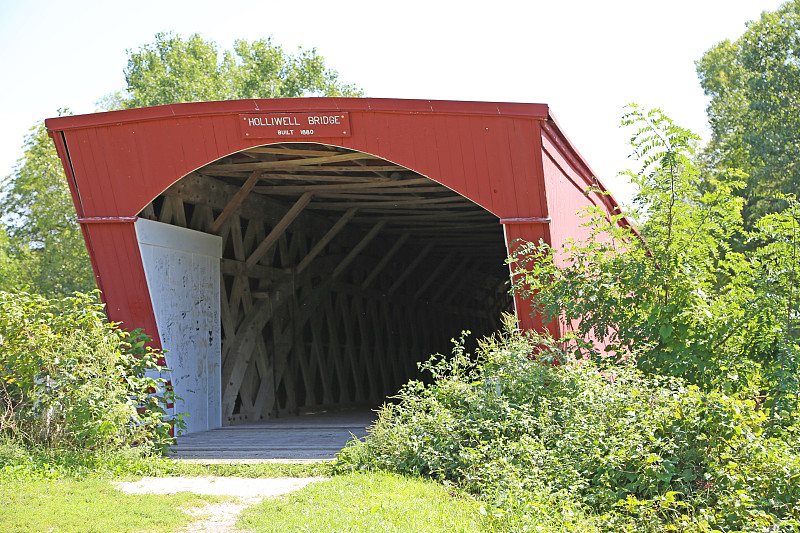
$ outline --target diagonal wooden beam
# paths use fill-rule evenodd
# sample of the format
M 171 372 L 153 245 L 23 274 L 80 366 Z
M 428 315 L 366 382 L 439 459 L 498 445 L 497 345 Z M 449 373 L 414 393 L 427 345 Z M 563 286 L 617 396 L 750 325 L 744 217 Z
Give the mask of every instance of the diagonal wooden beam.
M 357 210 L 356 208 L 352 208 L 347 211 L 307 254 L 300 262 L 297 266 L 296 270 L 298 274 L 304 271 L 305 269 L 310 263 L 339 232 L 355 214 Z
M 267 236 L 251 254 L 246 260 L 246 264 L 248 268 L 255 265 L 288 228 L 292 222 L 309 203 L 313 195 L 311 191 L 302 195 L 276 225 Z
M 432 249 L 436 243 L 436 241 L 431 241 L 423 248 L 417 256 L 390 288 L 387 293 L 389 295 L 393 294 L 416 268 Z
M 467 287 L 463 282 L 462 275 L 464 271 L 469 265 L 473 259 L 465 258 L 459 262 L 455 268 L 450 270 L 448 277 L 439 284 L 435 291 L 431 294 L 429 299 L 432 301 L 437 302 L 442 295 L 455 283 L 460 282 L 459 290 L 452 290 L 450 295 L 447 296 L 445 300 L 449 302 L 450 296 L 454 296 L 454 293 L 464 292 Z
M 262 171 L 256 169 L 249 177 L 238 192 L 233 196 L 229 201 L 220 214 L 214 221 L 210 227 L 208 232 L 217 234 L 222 225 L 226 222 L 253 189 L 258 182 Z
M 332 279 L 336 279 L 349 265 L 355 258 L 374 238 L 386 224 L 387 222 L 385 219 L 378 222 L 346 256 L 338 266 L 334 270 L 331 276 Z
M 454 255 L 452 252 L 443 259 L 429 275 L 425 281 L 418 289 L 414 294 L 413 299 L 419 298 L 422 294 L 445 268 L 451 261 Z
M 266 323 L 288 302 L 291 285 L 291 278 L 281 285 L 271 294 L 271 298 L 261 300 L 252 307 L 242 322 L 237 328 L 235 336 L 230 342 L 227 348 L 227 356 L 223 365 L 221 378 L 222 388 L 222 407 L 223 417 L 231 416 L 239 389 L 252 359 L 256 355 L 256 344 Z
M 260 334 L 261 329 L 271 316 L 274 310 L 274 302 L 270 300 L 262 300 L 254 307 L 237 330 L 236 335 L 230 342 L 227 348 L 227 356 L 223 365 L 221 378 L 222 388 L 222 406 L 223 418 L 229 417 L 233 412 L 234 404 L 247 369 L 253 356 L 255 340 L 256 336 Z
M 399 250 L 411 235 L 409 233 L 405 233 L 396 241 L 392 247 L 384 256 L 381 260 L 372 270 L 365 280 L 362 282 L 361 287 L 363 289 L 369 286 L 369 285 L 379 274 L 382 270 Z

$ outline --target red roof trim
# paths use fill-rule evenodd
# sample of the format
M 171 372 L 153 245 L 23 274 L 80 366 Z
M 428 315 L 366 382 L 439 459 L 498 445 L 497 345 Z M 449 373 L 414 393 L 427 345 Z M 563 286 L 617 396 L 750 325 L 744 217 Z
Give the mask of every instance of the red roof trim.
M 491 116 L 510 116 L 544 120 L 549 116 L 548 106 L 544 104 L 494 102 L 361 98 L 312 97 L 308 98 L 255 99 L 184 103 L 53 118 L 45 120 L 48 130 L 57 131 L 177 117 L 226 115 L 236 113 L 334 111 L 368 111 L 386 113 Z

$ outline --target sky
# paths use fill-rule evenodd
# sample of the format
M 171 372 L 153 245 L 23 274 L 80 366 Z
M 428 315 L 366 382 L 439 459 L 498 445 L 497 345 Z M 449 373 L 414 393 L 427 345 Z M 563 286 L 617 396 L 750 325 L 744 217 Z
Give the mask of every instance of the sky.
M 781 0 L 574 0 L 480 1 L 405 0 L 401 2 L 333 0 L 272 1 L 140 0 L 134 3 L 80 0 L 0 0 L 0 120 L 0 176 L 11 175 L 29 129 L 42 119 L 57 115 L 61 107 L 78 114 L 95 112 L 100 97 L 125 87 L 124 72 L 129 51 L 154 41 L 156 32 L 174 32 L 186 38 L 195 32 L 229 50 L 236 39 L 252 40 L 269 37 L 288 52 L 314 47 L 345 82 L 356 83 L 369 97 L 527 102 L 546 103 L 570 139 L 607 187 L 623 202 L 629 201 L 633 188 L 619 173 L 630 166 L 628 140 L 631 133 L 618 127 L 624 107 L 631 102 L 662 109 L 680 125 L 708 138 L 705 110 L 707 100 L 700 87 L 693 62 L 720 40 L 738 38 L 746 29 L 745 23 L 781 6 Z

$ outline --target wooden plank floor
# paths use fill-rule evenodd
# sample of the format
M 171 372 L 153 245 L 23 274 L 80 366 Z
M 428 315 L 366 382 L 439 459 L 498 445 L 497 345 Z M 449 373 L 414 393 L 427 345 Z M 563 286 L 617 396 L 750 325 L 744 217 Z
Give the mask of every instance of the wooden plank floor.
M 169 453 L 170 458 L 195 462 L 213 463 L 230 462 L 309 462 L 333 459 L 352 437 L 363 438 L 366 434 L 366 428 L 374 422 L 376 414 L 369 410 L 349 410 L 330 413 L 319 413 L 273 419 L 259 424 L 230 426 L 204 432 L 200 432 L 179 437 Z

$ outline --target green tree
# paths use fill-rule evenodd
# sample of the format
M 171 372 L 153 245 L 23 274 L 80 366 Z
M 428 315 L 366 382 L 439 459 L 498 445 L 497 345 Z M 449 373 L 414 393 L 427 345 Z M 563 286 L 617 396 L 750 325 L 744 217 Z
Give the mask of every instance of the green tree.
M 336 71 L 326 67 L 323 58 L 314 49 L 308 50 L 300 49 L 296 55 L 287 54 L 281 46 L 273 44 L 270 38 L 253 41 L 237 40 L 234 44 L 234 50 L 220 53 L 216 44 L 195 33 L 185 40 L 179 35 L 160 33 L 155 36 L 155 42 L 145 45 L 134 51 L 128 50 L 128 64 L 125 72 L 127 87 L 125 91 L 105 99 L 106 106 L 130 108 L 184 102 L 216 100 L 313 96 L 362 96 L 362 91 L 353 85 L 340 82 Z
M 774 384 L 774 395 L 766 405 L 771 408 L 773 419 L 787 418 L 796 423 L 798 413 L 794 410 L 800 405 L 800 204 L 795 196 L 782 196 L 788 206 L 781 211 L 766 215 L 757 222 L 754 238 L 764 244 L 755 251 L 751 260 L 756 275 L 751 277 L 749 284 L 759 297 L 758 308 L 759 323 L 768 324 L 770 328 L 762 328 L 759 336 L 753 337 L 749 352 L 759 354 L 767 353 L 768 357 L 761 359 L 762 367 L 770 382 Z
M 800 106 L 800 0 L 791 0 L 773 12 L 764 12 L 759 20 L 750 22 L 745 33 L 736 41 L 725 40 L 708 50 L 696 65 L 702 88 L 711 99 L 707 111 L 713 137 L 704 154 L 705 165 L 710 173 L 737 168 L 748 173 L 747 186 L 740 193 L 746 200 L 743 211 L 745 226 L 751 230 L 762 215 L 782 209 L 787 204 L 779 198 L 781 193 L 790 194 L 800 190 Z
M 75 291 L 87 292 L 94 288 L 93 276 L 81 231 L 76 221 L 75 211 L 61 163 L 42 122 L 33 128 L 26 139 L 24 156 L 19 160 L 12 175 L 7 177 L 0 190 L 0 217 L 8 222 L 7 262 L 0 268 L 19 284 L 29 284 L 37 291 L 50 296 L 68 295 Z
M 527 243 L 514 256 L 521 282 L 516 289 L 532 299 L 536 311 L 547 321 L 560 320 L 574 328 L 579 339 L 603 339 L 609 354 L 636 354 L 643 369 L 656 373 L 683 376 L 696 383 L 712 387 L 720 378 L 720 366 L 749 375 L 753 365 L 741 359 L 741 332 L 751 318 L 755 296 L 744 281 L 750 275 L 745 257 L 726 248 L 728 240 L 741 230 L 741 199 L 734 196 L 728 180 L 703 185 L 693 161 L 694 134 L 679 127 L 658 111 L 645 111 L 632 107 L 624 122 L 638 128 L 631 139 L 635 154 L 643 164 L 641 172 L 629 176 L 640 187 L 634 201 L 639 211 L 633 214 L 638 223 L 643 241 L 626 226 L 617 224 L 621 215 L 609 218 L 604 211 L 593 210 L 587 224 L 594 231 L 592 240 L 568 243 L 563 250 L 554 250 L 543 244 Z M 600 357 L 607 355 L 589 345 L 584 347 Z
M 736 252 L 728 245 L 733 236 L 742 234 L 740 212 L 743 201 L 733 193 L 744 185 L 729 175 L 718 181 L 701 176 L 694 163 L 693 146 L 697 136 L 679 127 L 659 112 L 632 108 L 623 122 L 638 127 L 631 142 L 643 169 L 629 176 L 640 188 L 634 200 L 639 212 L 633 212 L 641 232 L 640 236 L 619 221 L 622 215 L 610 216 L 598 207 L 590 211 L 587 226 L 593 229 L 592 238 L 582 242 L 570 242 L 558 251 L 543 243 L 520 243 L 511 259 L 515 264 L 515 289 L 531 300 L 533 309 L 545 322 L 558 321 L 575 331 L 574 346 L 579 354 L 610 363 L 635 359 L 640 368 L 652 374 L 679 376 L 708 390 L 739 391 L 760 399 L 780 424 L 795 422 L 800 404 L 800 327 L 798 272 L 800 253 L 800 208 L 793 197 L 782 197 L 789 207 L 761 219 L 751 237 L 756 243 L 753 250 Z
M 8 234 L 8 230 L 4 225 L 0 225 L 0 291 L 10 291 L 28 284 L 22 273 L 22 266 L 26 263 L 17 259 L 11 249 L 11 243 Z

